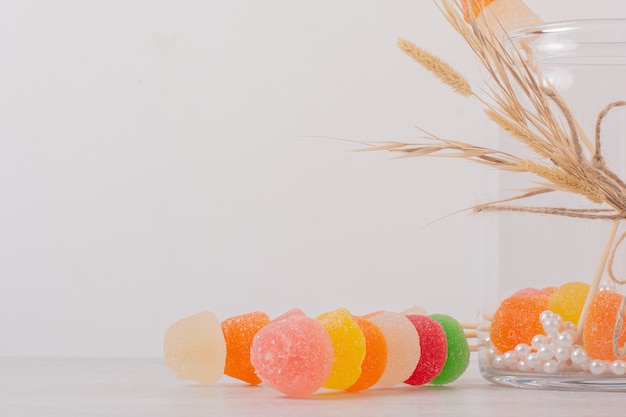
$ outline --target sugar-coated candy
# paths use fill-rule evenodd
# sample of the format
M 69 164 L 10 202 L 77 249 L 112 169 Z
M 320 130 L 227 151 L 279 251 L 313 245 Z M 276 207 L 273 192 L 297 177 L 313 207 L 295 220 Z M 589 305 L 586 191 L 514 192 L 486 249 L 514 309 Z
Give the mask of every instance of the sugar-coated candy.
M 483 9 L 495 0 L 461 0 L 462 9 L 466 17 L 475 16 L 479 16 Z M 471 11 L 469 10 L 471 6 Z
M 260 378 L 256 375 L 254 368 L 250 361 L 250 351 L 253 339 L 260 329 L 269 324 L 270 320 L 267 314 L 263 312 L 254 312 L 229 318 L 220 323 L 226 344 L 226 358 L 224 370 L 224 374 L 241 380 L 253 385 L 257 385 L 261 382 Z
M 414 305 L 402 311 L 401 314 L 406 315 L 404 316 L 413 315 L 422 315 L 427 316 L 427 313 L 425 309 L 419 306 L 415 305 Z
M 490 337 L 491 342 L 498 351 L 503 352 L 512 351 L 518 344 L 523 343 L 529 344 L 535 335 L 544 333 L 543 327 L 540 321 L 540 315 L 543 311 L 548 310 L 548 300 L 549 294 L 543 291 L 534 289 L 525 289 L 519 291 L 502 301 L 495 313 L 491 324 Z
M 561 316 L 562 320 L 578 324 L 579 319 L 588 294 L 589 293 L 590 285 L 582 282 L 571 282 L 564 284 L 550 294 L 548 301 L 549 301 L 549 310 Z
M 323 385 L 326 388 L 342 390 L 352 386 L 358 379 L 361 374 L 361 366 L 365 356 L 366 343 L 364 335 L 360 327 L 346 308 L 340 308 L 329 312 L 323 313 L 316 318 L 324 327 L 330 336 L 332 341 L 334 356 L 331 372 L 328 378 Z
M 306 396 L 313 393 L 323 386 L 330 374 L 333 361 L 333 347 L 331 338 L 322 324 L 318 321 L 302 314 L 300 310 L 294 309 L 271 322 L 260 330 L 254 337 L 250 355 L 251 362 L 263 383 L 287 395 L 294 396 Z
M 447 344 L 447 356 L 446 361 L 442 370 L 431 382 L 431 384 L 442 385 L 451 383 L 460 377 L 465 371 L 469 365 L 470 355 L 470 350 L 464 330 L 460 323 L 455 319 L 450 316 L 443 314 L 434 314 L 429 316 L 438 322 L 442 327 L 445 333 Z
M 365 316 L 365 317 L 379 327 L 385 337 L 387 344 L 387 361 L 384 373 L 376 384 L 377 387 L 390 387 L 401 383 L 408 379 L 413 373 L 419 361 L 421 351 L 420 348 L 419 336 L 414 326 L 408 318 L 400 313 L 390 312 L 380 312 Z
M 541 289 L 541 291 L 548 293 L 550 295 L 554 293 L 559 287 L 552 286 L 548 286 Z
M 598 292 L 593 298 L 584 319 L 583 342 L 584 347 L 589 357 L 598 360 L 610 360 L 623 359 L 616 356 L 613 343 L 616 323 L 621 304 L 623 300 L 623 296 L 616 292 L 607 290 Z M 622 326 L 619 332 L 618 345 L 618 349 L 622 349 L 626 343 L 626 316 L 624 316 Z
M 431 382 L 436 376 L 440 374 L 446 362 L 448 354 L 448 348 L 446 334 L 441 324 L 436 320 L 430 317 L 422 315 L 406 315 L 415 327 L 419 335 L 421 354 L 419 361 L 412 375 L 404 382 L 410 385 L 422 385 Z
M 469 10 L 468 3 L 471 3 L 474 16 L 477 16 L 477 23 L 479 28 L 484 32 L 488 27 L 497 39 L 503 39 L 507 32 L 520 27 L 541 23 L 542 19 L 534 12 L 521 0 L 462 0 L 462 6 L 469 21 Z
M 367 389 L 376 384 L 384 373 L 387 361 L 387 342 L 380 328 L 370 321 L 361 317 L 353 316 L 353 318 L 360 328 L 365 338 L 366 352 L 365 357 L 361 365 L 361 374 L 355 383 L 345 390 L 349 392 L 355 392 Z
M 210 312 L 206 311 L 178 320 L 167 329 L 164 340 L 164 356 L 167 366 L 176 373 L 178 379 L 192 380 L 206 384 L 211 384 L 220 379 L 223 374 L 226 357 L 226 345 L 220 324 L 215 315 Z

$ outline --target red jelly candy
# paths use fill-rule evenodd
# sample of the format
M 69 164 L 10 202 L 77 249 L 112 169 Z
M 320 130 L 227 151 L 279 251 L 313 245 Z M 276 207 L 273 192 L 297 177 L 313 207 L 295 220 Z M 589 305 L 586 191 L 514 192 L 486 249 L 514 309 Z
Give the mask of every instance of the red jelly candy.
M 426 384 L 433 380 L 441 371 L 446 363 L 448 350 L 446 334 L 440 323 L 430 317 L 422 315 L 406 315 L 415 327 L 419 335 L 421 354 L 419 361 L 412 375 L 404 382 L 410 385 L 421 385 Z

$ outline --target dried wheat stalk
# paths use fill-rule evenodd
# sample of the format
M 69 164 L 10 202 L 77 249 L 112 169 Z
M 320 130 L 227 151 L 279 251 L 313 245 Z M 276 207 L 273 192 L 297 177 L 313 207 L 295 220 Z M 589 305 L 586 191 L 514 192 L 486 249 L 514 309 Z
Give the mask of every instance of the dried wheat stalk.
M 400 49 L 431 72 L 441 81 L 461 96 L 473 98 L 482 104 L 486 117 L 531 151 L 531 158 L 482 147 L 469 143 L 443 139 L 425 131 L 428 142 L 415 144 L 396 142 L 368 146 L 370 150 L 384 150 L 401 153 L 405 156 L 439 156 L 461 158 L 506 171 L 532 173 L 543 180 L 541 187 L 526 191 L 514 197 L 473 207 L 476 211 L 493 210 L 509 210 L 584 218 L 613 220 L 606 246 L 600 259 L 580 321 L 579 336 L 582 331 L 583 318 L 607 267 L 611 279 L 618 283 L 624 283 L 613 276 L 611 265 L 616 248 L 626 237 L 626 233 L 616 240 L 616 233 L 619 223 L 626 218 L 626 183 L 607 167 L 601 152 L 601 126 L 605 115 L 617 106 L 626 106 L 626 101 L 610 102 L 598 116 L 593 143 L 583 132 L 569 109 L 567 104 L 542 76 L 533 63 L 525 60 L 519 50 L 505 47 L 492 31 L 478 28 L 475 17 L 471 16 L 467 19 L 457 0 L 437 0 L 438 6 L 449 23 L 466 41 L 490 80 L 479 95 L 460 73 L 440 58 L 404 39 L 397 40 Z M 505 204 L 554 190 L 576 194 L 601 207 L 594 209 L 576 209 L 560 207 L 528 207 Z M 621 310 L 626 311 L 626 297 L 617 318 L 621 320 Z
M 439 0 L 438 5 L 451 26 L 465 39 L 491 80 L 484 95 L 477 94 L 464 77 L 450 65 L 435 55 L 402 38 L 398 39 L 398 47 L 404 52 L 431 72 L 440 80 L 458 94 L 478 100 L 490 120 L 509 133 L 510 137 L 525 145 L 536 156 L 531 159 L 463 142 L 448 140 L 427 133 L 428 143 L 415 144 L 394 142 L 368 148 L 372 150 L 385 150 L 402 153 L 406 156 L 441 156 L 461 158 L 487 165 L 501 170 L 532 173 L 544 180 L 543 191 L 563 191 L 578 194 L 595 204 L 606 204 L 613 210 L 591 213 L 549 208 L 531 208 L 500 206 L 500 209 L 558 214 L 580 217 L 613 219 L 626 217 L 626 184 L 607 167 L 601 154 L 599 136 L 601 119 L 615 106 L 626 105 L 625 102 L 611 103 L 599 118 L 595 143 L 591 142 L 578 126 L 567 105 L 534 68 L 514 49 L 508 49 L 491 33 L 479 30 L 473 17 L 467 21 L 459 4 L 454 0 Z M 494 202 L 494 207 L 482 204 L 479 209 L 497 209 L 498 202 Z M 521 102 L 531 103 L 524 107 Z

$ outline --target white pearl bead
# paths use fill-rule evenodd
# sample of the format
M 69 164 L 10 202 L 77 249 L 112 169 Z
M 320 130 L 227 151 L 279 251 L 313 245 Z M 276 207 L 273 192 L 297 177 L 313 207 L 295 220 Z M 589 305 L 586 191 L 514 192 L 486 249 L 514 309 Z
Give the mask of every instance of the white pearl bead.
M 625 362 L 621 360 L 616 360 L 611 363 L 609 367 L 612 373 L 619 376 L 624 375 L 626 372 L 626 362 Z
M 531 367 L 527 364 L 525 360 L 520 360 L 519 362 L 518 360 L 517 366 L 518 370 L 524 372 L 531 370 Z
M 514 352 L 510 351 L 508 352 L 507 352 L 502 355 L 505 366 L 509 367 L 513 367 L 516 363 L 516 358 Z
M 537 353 L 540 359 L 545 361 L 549 360 L 553 358 L 555 352 L 553 347 L 549 345 L 543 345 L 542 347 L 541 345 L 537 351 Z
M 566 361 L 570 358 L 571 348 L 567 347 L 557 347 L 555 350 L 555 358 L 560 361 Z
M 550 360 L 543 363 L 542 369 L 544 373 L 551 374 L 558 372 L 560 367 L 559 363 L 555 360 Z
M 580 365 L 587 362 L 588 358 L 586 351 L 582 348 L 581 347 L 577 347 L 572 350 L 571 355 L 571 359 L 574 364 L 579 365 Z
M 531 350 L 530 346 L 524 343 L 520 343 L 515 347 L 514 352 L 516 358 L 521 359 L 525 358 L 530 352 Z
M 540 334 L 533 336 L 531 343 L 532 348 L 536 349 L 534 350 L 539 350 L 539 348 L 547 343 L 547 337 L 544 335 Z
M 543 311 L 540 315 L 540 322 L 542 323 L 548 319 L 550 319 L 555 317 L 555 313 L 549 310 L 545 310 L 547 311 Z
M 558 333 L 559 329 L 561 325 L 561 321 L 557 318 L 551 318 L 542 322 L 543 326 L 545 332 L 552 335 Z
M 524 360 L 528 367 L 533 369 L 537 369 L 541 367 L 542 362 L 537 353 L 529 353 Z
M 570 331 L 565 331 L 557 335 L 555 343 L 557 347 L 569 347 L 573 346 L 575 338 L 575 334 L 574 334 Z
M 504 358 L 502 355 L 499 355 L 495 357 L 492 362 L 492 366 L 497 369 L 502 369 L 506 368 L 506 366 Z
M 601 375 L 606 369 L 606 367 L 603 361 L 599 360 L 592 360 L 589 366 L 589 370 L 592 374 L 597 375 Z

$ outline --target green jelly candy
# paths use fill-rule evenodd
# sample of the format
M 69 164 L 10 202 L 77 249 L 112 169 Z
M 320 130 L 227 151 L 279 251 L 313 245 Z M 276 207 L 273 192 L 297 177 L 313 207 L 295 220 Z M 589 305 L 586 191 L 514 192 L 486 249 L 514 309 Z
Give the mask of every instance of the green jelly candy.
M 436 385 L 443 385 L 453 382 L 461 376 L 469 366 L 470 354 L 469 346 L 465 334 L 464 330 L 459 322 L 450 316 L 442 314 L 433 314 L 429 316 L 439 323 L 443 328 L 445 333 L 448 346 L 447 357 L 445 364 L 442 370 L 430 383 Z

